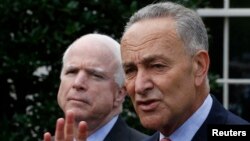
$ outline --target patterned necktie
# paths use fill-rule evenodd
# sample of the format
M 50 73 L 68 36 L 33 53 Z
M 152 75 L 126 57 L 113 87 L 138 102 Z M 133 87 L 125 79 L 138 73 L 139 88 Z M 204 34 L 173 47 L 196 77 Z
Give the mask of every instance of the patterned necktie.
M 171 139 L 164 137 L 166 138 L 163 138 L 159 141 L 171 141 Z

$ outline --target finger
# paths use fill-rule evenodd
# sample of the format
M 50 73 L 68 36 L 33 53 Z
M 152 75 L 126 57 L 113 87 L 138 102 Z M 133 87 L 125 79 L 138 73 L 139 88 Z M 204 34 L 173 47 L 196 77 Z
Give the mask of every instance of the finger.
M 57 121 L 56 126 L 55 137 L 56 141 L 64 141 L 64 123 L 65 125 L 64 121 L 65 122 L 63 118 L 59 118 Z
M 73 111 L 67 111 L 66 114 L 65 129 L 65 141 L 72 141 L 74 137 L 74 115 Z
M 51 141 L 51 134 L 49 132 L 45 132 L 47 133 L 44 133 L 43 137 L 43 141 Z
M 87 131 L 87 123 L 85 121 L 81 121 L 79 124 L 78 128 L 78 132 L 77 139 L 79 141 L 86 141 L 88 132 Z

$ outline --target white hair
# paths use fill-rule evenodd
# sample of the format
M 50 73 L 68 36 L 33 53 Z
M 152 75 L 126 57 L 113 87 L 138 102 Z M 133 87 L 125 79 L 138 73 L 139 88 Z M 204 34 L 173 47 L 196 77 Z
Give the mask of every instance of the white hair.
M 67 54 L 74 44 L 75 43 L 83 38 L 89 37 L 87 38 L 93 38 L 106 44 L 108 50 L 114 55 L 116 62 L 117 69 L 115 74 L 114 75 L 115 81 L 121 88 L 124 84 L 125 78 L 125 74 L 122 66 L 121 55 L 120 49 L 120 45 L 117 41 L 110 37 L 106 35 L 102 34 L 94 33 L 90 33 L 92 34 L 87 34 L 82 36 L 74 41 L 66 50 L 63 55 L 62 63 L 64 64 L 66 59 Z

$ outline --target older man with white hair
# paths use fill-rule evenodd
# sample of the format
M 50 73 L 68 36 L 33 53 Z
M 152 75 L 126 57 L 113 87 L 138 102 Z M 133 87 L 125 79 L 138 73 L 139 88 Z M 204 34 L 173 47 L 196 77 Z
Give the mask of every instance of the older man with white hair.
M 71 44 L 65 52 L 63 58 L 63 65 L 60 77 L 61 81 L 57 98 L 59 106 L 65 114 L 65 119 L 60 117 L 57 121 L 55 135 L 53 138 L 50 133 L 44 133 L 44 141 L 49 141 L 53 139 L 57 141 L 71 141 L 75 140 L 80 141 L 137 141 L 146 137 L 146 135 L 136 130 L 129 127 L 122 119 L 119 115 L 122 111 L 123 102 L 126 95 L 124 87 L 124 72 L 121 63 L 120 46 L 118 42 L 108 36 L 99 34 L 87 34 L 78 39 Z

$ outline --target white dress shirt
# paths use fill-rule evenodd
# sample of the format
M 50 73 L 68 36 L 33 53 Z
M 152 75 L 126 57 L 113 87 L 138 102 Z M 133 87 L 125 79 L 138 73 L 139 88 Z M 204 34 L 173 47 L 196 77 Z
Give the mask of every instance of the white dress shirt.
M 100 128 L 95 132 L 88 137 L 87 140 L 88 141 L 103 141 L 104 139 L 110 131 L 116 122 L 118 118 L 118 115 L 114 117 L 113 116 L 112 120 L 111 120 L 106 124 Z
M 113 127 L 116 122 L 118 118 L 118 115 L 114 117 L 113 116 L 112 120 L 111 120 L 106 124 L 100 128 L 95 132 L 88 137 L 87 140 L 88 141 L 103 141 L 107 135 Z
M 212 105 L 212 100 L 213 102 L 211 95 L 209 94 L 206 98 L 202 105 L 199 108 L 187 121 L 168 137 L 169 139 L 170 137 L 171 141 L 191 141 L 193 137 L 198 130 L 206 119 L 211 109 Z M 164 136 L 161 132 L 160 135 L 159 141 L 160 141 L 160 139 L 164 138 Z

